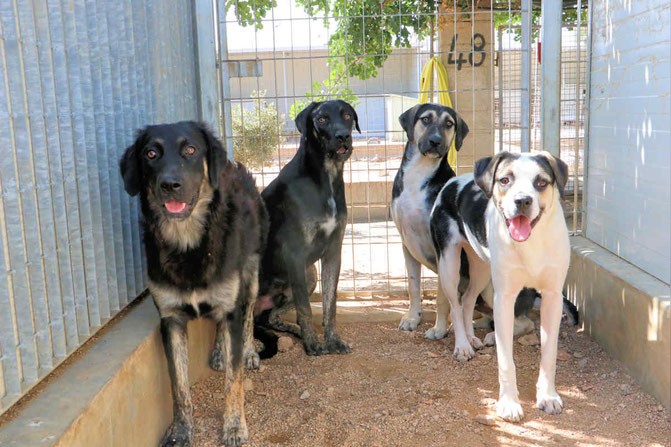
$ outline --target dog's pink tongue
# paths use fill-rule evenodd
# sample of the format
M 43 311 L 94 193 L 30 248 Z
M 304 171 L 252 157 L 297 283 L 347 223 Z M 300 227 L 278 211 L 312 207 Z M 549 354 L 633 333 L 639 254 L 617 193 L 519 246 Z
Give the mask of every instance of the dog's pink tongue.
M 514 240 L 518 242 L 522 242 L 526 241 L 529 237 L 531 232 L 531 223 L 529 219 L 525 216 L 518 216 L 509 220 L 508 226 L 510 235 Z
M 171 200 L 165 203 L 165 205 L 166 209 L 171 213 L 179 213 L 183 211 L 186 207 L 186 203 L 184 202 L 173 200 Z
M 343 154 L 347 152 L 347 148 L 343 146 L 341 147 L 337 150 L 338 155 L 339 154 Z

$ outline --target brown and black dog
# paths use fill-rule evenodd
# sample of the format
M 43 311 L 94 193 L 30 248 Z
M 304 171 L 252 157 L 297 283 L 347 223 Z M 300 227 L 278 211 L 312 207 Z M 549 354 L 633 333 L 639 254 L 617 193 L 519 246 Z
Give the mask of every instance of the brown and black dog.
M 248 437 L 244 408 L 243 370 L 245 364 L 250 368 L 259 368 L 259 358 L 253 346 L 253 314 L 258 288 L 258 273 L 268 228 L 267 214 L 252 177 L 244 167 L 228 160 L 220 143 L 203 125 L 193 122 L 181 122 L 172 124 L 149 126 L 140 131 L 134 144 L 127 148 L 119 164 L 126 191 L 132 196 L 139 195 L 143 214 L 144 242 L 148 266 L 149 288 L 161 318 L 161 332 L 171 380 L 173 399 L 173 420 L 159 446 L 187 446 L 191 444 L 193 433 L 192 405 L 189 387 L 186 325 L 189 320 L 202 316 L 213 319 L 217 325 L 215 344 L 210 356 L 210 367 L 226 373 L 223 442 L 227 447 L 243 445 Z

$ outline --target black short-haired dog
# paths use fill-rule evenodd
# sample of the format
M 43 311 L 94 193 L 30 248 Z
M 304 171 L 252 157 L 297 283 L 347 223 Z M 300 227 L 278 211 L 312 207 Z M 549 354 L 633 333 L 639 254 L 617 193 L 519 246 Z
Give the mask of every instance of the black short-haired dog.
M 172 124 L 149 126 L 140 131 L 134 144 L 127 148 L 119 164 L 126 191 L 133 196 L 140 194 L 150 290 L 161 317 L 161 332 L 171 380 L 173 399 L 173 421 L 161 441 L 160 446 L 189 446 L 193 432 L 192 406 L 189 387 L 186 325 L 189 320 L 201 316 L 213 319 L 217 324 L 215 344 L 210 356 L 210 367 L 226 373 L 223 443 L 227 446 L 241 446 L 248 438 L 244 409 L 243 363 L 250 367 L 259 367 L 259 358 L 253 347 L 253 312 L 258 290 L 258 270 L 268 228 L 267 215 L 253 178 L 244 167 L 228 160 L 220 143 L 203 125 L 193 122 L 181 122 Z
M 262 193 L 270 218 L 270 227 L 267 247 L 261 263 L 259 304 L 262 309 L 267 302 L 273 308 L 263 310 L 257 318 L 257 324 L 281 331 L 288 331 L 301 336 L 307 355 L 350 352 L 350 348 L 338 335 L 335 330 L 336 294 L 341 262 L 341 251 L 347 216 L 343 175 L 344 163 L 352 154 L 352 128 L 359 130 L 357 114 L 351 105 L 341 99 L 322 102 L 313 102 L 297 115 L 295 122 L 301 136 L 299 148 L 292 160 L 283 168 L 278 176 Z M 320 342 L 313 326 L 309 297 L 313 265 L 317 260 L 321 260 L 321 272 L 323 303 L 324 342 Z M 281 321 L 280 315 L 292 305 L 296 306 L 298 326 Z

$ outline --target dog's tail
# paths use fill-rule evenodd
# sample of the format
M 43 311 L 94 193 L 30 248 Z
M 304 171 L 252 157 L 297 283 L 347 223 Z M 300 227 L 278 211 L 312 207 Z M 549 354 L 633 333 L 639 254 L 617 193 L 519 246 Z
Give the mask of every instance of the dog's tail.
M 255 324 L 254 327 L 254 337 L 258 340 L 263 344 L 263 348 L 259 352 L 259 357 L 262 359 L 266 359 L 271 358 L 277 354 L 278 350 L 278 336 L 271 331 L 259 325 Z
M 579 324 L 579 313 L 577 307 L 570 301 L 565 297 L 563 297 L 563 312 L 566 317 L 566 323 L 572 326 Z
M 579 312 L 576 306 L 563 295 L 563 312 L 564 320 L 568 325 L 573 326 L 577 325 L 579 322 Z M 542 296 L 538 295 L 534 304 L 534 308 L 540 309 L 540 300 Z

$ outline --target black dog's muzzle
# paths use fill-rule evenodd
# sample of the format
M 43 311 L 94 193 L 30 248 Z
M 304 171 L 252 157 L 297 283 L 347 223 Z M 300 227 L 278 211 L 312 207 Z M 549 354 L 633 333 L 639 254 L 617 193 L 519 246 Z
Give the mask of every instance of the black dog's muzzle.
M 443 157 L 447 153 L 447 148 L 445 144 L 444 139 L 441 135 L 437 134 L 428 135 L 421 139 L 419 146 L 419 149 L 422 155 L 427 156 L 431 156 L 437 158 Z

